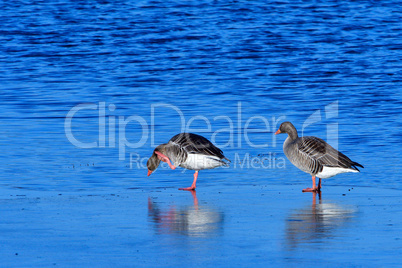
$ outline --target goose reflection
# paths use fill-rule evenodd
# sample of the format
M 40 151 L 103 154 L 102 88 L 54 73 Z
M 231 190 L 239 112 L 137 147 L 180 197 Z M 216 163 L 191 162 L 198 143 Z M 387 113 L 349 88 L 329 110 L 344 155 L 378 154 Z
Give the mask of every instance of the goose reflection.
M 148 197 L 148 216 L 150 221 L 152 222 L 157 233 L 180 234 L 190 236 L 197 236 L 202 237 L 214 235 L 215 236 L 222 232 L 223 218 L 223 214 L 205 205 L 200 206 L 195 191 L 190 191 L 193 199 L 193 206 L 188 206 L 177 208 L 173 205 L 166 209 L 160 208 L 159 204 L 152 201 L 152 198 Z
M 287 245 L 290 250 L 295 249 L 301 244 L 314 244 L 319 243 L 328 239 L 329 238 L 337 238 L 337 230 L 344 228 L 344 225 L 354 217 L 356 210 L 352 208 L 345 207 L 341 205 L 322 201 L 321 197 L 321 193 L 313 193 L 313 200 L 312 205 L 298 210 L 290 215 L 287 220 L 286 227 L 286 237 Z M 317 194 L 319 200 L 317 204 L 316 198 Z

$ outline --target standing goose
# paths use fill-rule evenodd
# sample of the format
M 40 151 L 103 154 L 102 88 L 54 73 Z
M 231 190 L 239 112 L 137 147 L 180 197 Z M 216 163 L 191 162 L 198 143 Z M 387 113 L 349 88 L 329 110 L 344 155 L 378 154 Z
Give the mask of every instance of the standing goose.
M 148 171 L 148 176 L 158 167 L 161 161 L 166 162 L 173 171 L 178 166 L 191 170 L 195 170 L 193 183 L 191 187 L 183 188 L 179 188 L 179 190 L 195 190 L 199 170 L 208 169 L 212 169 L 221 166 L 228 166 L 230 161 L 224 156 L 222 151 L 211 143 L 209 140 L 199 135 L 190 133 L 181 133 L 172 137 L 168 143 L 157 146 L 147 163 Z M 227 160 L 228 162 L 222 161 Z
M 301 170 L 311 175 L 313 184 L 311 188 L 303 189 L 303 192 L 313 192 L 320 191 L 321 187 L 321 178 L 324 179 L 329 178 L 341 173 L 354 172 L 359 172 L 357 166 L 363 168 L 361 164 L 354 162 L 340 152 L 335 149 L 323 140 L 319 138 L 311 136 L 303 137 L 299 137 L 296 129 L 291 122 L 283 122 L 275 134 L 285 133 L 289 134 L 284 143 L 283 148 L 285 154 L 292 164 Z M 319 179 L 318 188 L 315 183 L 316 175 Z

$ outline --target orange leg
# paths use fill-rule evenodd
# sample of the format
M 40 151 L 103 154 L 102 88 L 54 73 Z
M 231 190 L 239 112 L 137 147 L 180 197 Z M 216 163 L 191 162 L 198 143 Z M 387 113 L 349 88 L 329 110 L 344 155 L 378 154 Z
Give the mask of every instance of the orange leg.
M 308 188 L 301 190 L 304 192 L 319 192 L 321 187 L 321 179 L 319 179 L 319 183 L 317 188 L 316 185 L 315 181 L 316 177 L 314 175 L 312 178 L 312 188 Z
M 179 188 L 179 190 L 186 190 L 191 191 L 195 190 L 196 186 L 196 182 L 198 177 L 198 171 L 195 171 L 194 175 L 194 179 L 191 187 L 183 188 Z

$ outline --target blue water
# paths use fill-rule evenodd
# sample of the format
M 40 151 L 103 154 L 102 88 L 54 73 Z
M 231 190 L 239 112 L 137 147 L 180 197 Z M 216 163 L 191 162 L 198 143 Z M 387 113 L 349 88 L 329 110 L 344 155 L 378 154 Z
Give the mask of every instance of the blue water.
M 348 3 L 336 1 L 74 1 L 55 1 L 16 1 L 0 3 L 0 143 L 2 149 L 0 171 L 0 193 L 8 207 L 19 209 L 19 196 L 26 196 L 26 207 L 39 197 L 47 208 L 53 203 L 69 206 L 67 194 L 79 200 L 83 194 L 82 211 L 68 209 L 68 216 L 77 227 L 93 219 L 89 216 L 81 218 L 80 213 L 94 214 L 109 211 L 113 220 L 100 218 L 100 226 L 109 230 L 110 237 L 100 236 L 89 223 L 82 229 L 97 238 L 96 243 L 81 247 L 82 254 L 92 260 L 102 260 L 102 253 L 90 251 L 96 245 L 111 244 L 112 262 L 122 265 L 135 265 L 136 255 L 118 255 L 119 250 L 132 248 L 143 240 L 147 243 L 141 264 L 161 253 L 151 245 L 154 240 L 175 254 L 162 254 L 167 264 L 178 265 L 174 256 L 183 256 L 188 249 L 186 243 L 202 243 L 204 236 L 182 226 L 184 218 L 172 227 L 161 223 L 171 207 L 176 207 L 172 215 L 188 206 L 193 209 L 191 194 L 175 190 L 192 184 L 192 171 L 172 170 L 163 165 L 147 179 L 145 163 L 156 145 L 166 142 L 174 135 L 185 130 L 201 134 L 218 145 L 232 162 L 231 167 L 200 172 L 197 188 L 207 214 L 213 215 L 208 231 L 214 239 L 203 246 L 194 264 L 204 265 L 223 264 L 232 255 L 240 256 L 237 264 L 268 263 L 279 265 L 298 263 L 304 252 L 315 255 L 323 251 L 322 263 L 335 253 L 342 255 L 334 265 L 367 265 L 396 264 L 395 255 L 388 253 L 401 248 L 400 244 L 386 244 L 387 239 L 400 239 L 397 230 L 388 231 L 363 222 L 373 220 L 367 213 L 379 213 L 372 203 L 359 208 L 361 201 L 356 197 L 345 204 L 341 194 L 354 187 L 375 198 L 377 190 L 398 208 L 382 212 L 384 220 L 395 220 L 402 210 L 400 195 L 402 188 L 401 170 L 402 84 L 402 4 L 398 1 L 356 1 Z M 308 199 L 303 201 L 310 210 L 311 196 L 302 195 L 300 189 L 311 186 L 311 178 L 294 167 L 284 156 L 281 146 L 286 136 L 273 134 L 283 121 L 292 121 L 301 134 L 322 137 L 365 168 L 358 174 L 343 174 L 323 182 L 325 206 L 340 207 L 341 215 L 324 228 L 336 229 L 331 238 L 315 240 L 314 229 L 309 228 L 315 248 L 298 247 L 300 240 L 293 222 L 298 222 L 297 209 L 304 211 L 301 204 L 267 204 L 263 197 L 281 190 L 281 196 Z M 71 261 L 52 251 L 33 264 L 29 259 L 38 257 L 34 250 L 20 265 L 85 264 L 80 258 Z M 27 242 L 30 231 L 22 223 L 19 242 L 0 252 L 8 264 L 16 262 L 14 254 L 23 243 L 27 249 L 38 246 Z M 7 211 L 25 223 L 44 224 L 34 219 L 49 217 L 48 228 L 52 229 L 59 221 L 56 207 L 47 214 L 40 209 L 29 217 Z M 239 229 L 249 230 L 255 221 L 282 223 L 283 236 L 272 236 L 271 231 L 258 225 L 259 233 L 246 237 Z M 361 258 L 354 262 L 341 247 L 345 233 L 355 243 L 348 249 L 361 250 Z M 59 236 L 82 246 L 76 239 L 83 233 L 70 233 L 68 228 L 50 235 L 52 243 L 57 244 Z M 378 229 L 378 239 L 368 244 L 354 237 L 353 227 L 368 233 Z M 144 204 L 135 209 L 136 204 L 114 198 L 114 207 L 104 209 L 109 195 L 118 193 Z M 127 235 L 137 241 L 114 247 L 113 238 Z M 253 212 L 253 207 L 264 208 L 279 207 L 285 211 L 276 214 Z M 135 221 L 136 227 L 116 231 L 114 224 Z M 125 206 L 136 220 L 126 218 L 120 206 Z M 178 228 L 187 242 L 176 238 Z M 100 195 L 99 200 L 86 200 L 93 194 Z M 57 251 L 72 254 L 68 249 L 54 247 Z M 73 116 L 67 117 L 76 107 L 82 107 Z M 378 258 L 369 260 L 372 252 L 378 252 Z M 293 235 L 292 242 L 279 242 Z M 286 255 L 299 249 L 295 257 Z M 211 262 L 204 260 L 214 252 Z M 219 198 L 219 192 L 225 193 L 225 198 Z M 219 255 L 221 246 L 227 251 Z M 267 260 L 261 256 L 276 256 Z

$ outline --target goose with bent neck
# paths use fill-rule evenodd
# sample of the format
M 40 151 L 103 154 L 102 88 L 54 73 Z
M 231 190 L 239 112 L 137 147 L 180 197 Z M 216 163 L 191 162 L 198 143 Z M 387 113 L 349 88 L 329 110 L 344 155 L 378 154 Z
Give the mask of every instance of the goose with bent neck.
M 171 138 L 168 143 L 162 144 L 156 147 L 152 155 L 147 162 L 148 176 L 150 176 L 158 167 L 161 161 L 167 163 L 172 170 L 176 169 L 178 166 L 195 171 L 193 183 L 190 187 L 183 188 L 179 188 L 179 190 L 187 190 L 191 191 L 195 190 L 199 170 L 212 169 L 221 166 L 229 166 L 230 160 L 224 156 L 221 150 L 204 137 L 196 134 L 188 133 L 180 133 Z

